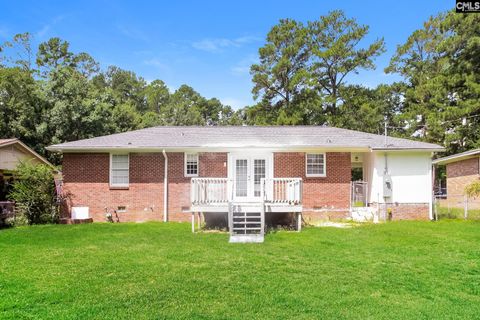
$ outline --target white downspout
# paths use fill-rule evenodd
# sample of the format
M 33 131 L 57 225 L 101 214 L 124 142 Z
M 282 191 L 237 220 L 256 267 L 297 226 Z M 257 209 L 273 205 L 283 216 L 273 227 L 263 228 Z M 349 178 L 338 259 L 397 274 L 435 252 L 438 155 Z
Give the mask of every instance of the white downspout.
M 165 160 L 164 165 L 164 206 L 163 213 L 164 213 L 163 217 L 164 222 L 168 222 L 168 157 L 164 149 L 163 148 L 162 153 L 163 155 Z
M 430 157 L 430 168 L 429 172 L 430 180 L 430 201 L 428 201 L 428 217 L 432 220 L 438 220 L 433 215 L 433 200 L 435 196 L 434 183 L 435 185 L 435 165 L 432 164 L 432 159 L 433 153 Z

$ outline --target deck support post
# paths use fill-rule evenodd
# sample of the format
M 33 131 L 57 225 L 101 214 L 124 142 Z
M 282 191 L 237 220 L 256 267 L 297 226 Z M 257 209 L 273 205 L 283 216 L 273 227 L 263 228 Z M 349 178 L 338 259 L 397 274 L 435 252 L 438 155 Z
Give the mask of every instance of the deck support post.
M 230 235 L 233 235 L 233 206 L 232 202 L 229 202 L 228 205 L 228 227 Z
M 262 201 L 261 206 L 261 233 L 260 231 L 261 236 L 264 236 L 265 232 L 265 201 Z
M 192 211 L 191 219 L 192 229 L 192 233 L 195 233 L 195 212 Z
M 197 228 L 199 231 L 201 227 L 201 214 L 203 213 L 199 212 L 198 213 Z
M 297 221 L 297 231 L 300 232 L 302 228 L 302 214 L 301 212 L 297 212 L 296 223 Z

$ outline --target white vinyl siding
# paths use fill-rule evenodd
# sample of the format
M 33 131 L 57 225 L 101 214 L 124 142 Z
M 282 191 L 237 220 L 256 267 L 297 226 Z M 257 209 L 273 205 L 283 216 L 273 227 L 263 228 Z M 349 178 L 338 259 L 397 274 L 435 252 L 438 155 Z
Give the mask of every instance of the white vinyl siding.
M 111 154 L 110 161 L 110 187 L 129 187 L 129 154 Z
M 326 160 L 325 153 L 307 153 L 306 156 L 306 176 L 309 177 L 325 177 L 326 175 Z
M 185 153 L 185 176 L 188 177 L 194 177 L 198 176 L 198 163 L 199 161 L 198 154 L 190 153 Z

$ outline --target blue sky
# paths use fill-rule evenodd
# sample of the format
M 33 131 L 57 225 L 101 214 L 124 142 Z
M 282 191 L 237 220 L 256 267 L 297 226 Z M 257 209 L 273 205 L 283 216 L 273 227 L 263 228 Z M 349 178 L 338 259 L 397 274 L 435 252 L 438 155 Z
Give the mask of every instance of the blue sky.
M 367 42 L 384 36 L 388 51 L 377 59 L 377 69 L 363 72 L 348 79 L 350 83 L 358 83 L 368 86 L 391 82 L 400 79 L 394 75 L 385 75 L 383 71 L 398 44 L 403 43 L 412 32 L 420 27 L 429 16 L 454 8 L 454 0 L 391 1 L 355 0 L 331 1 L 226 1 L 27 1 L 16 1 L 0 0 L 0 41 L 9 40 L 14 34 L 28 31 L 35 36 L 35 44 L 55 36 L 69 41 L 73 52 L 87 51 L 105 68 L 109 65 L 115 65 L 135 72 L 147 80 L 162 79 L 173 90 L 183 84 L 188 84 L 207 98 L 216 97 L 235 108 L 254 103 L 251 92 L 252 85 L 248 67 L 257 60 L 258 47 L 262 47 L 267 31 L 282 18 L 293 18 L 304 22 L 316 19 L 334 9 L 343 9 L 349 17 L 355 17 L 359 23 L 371 26 Z

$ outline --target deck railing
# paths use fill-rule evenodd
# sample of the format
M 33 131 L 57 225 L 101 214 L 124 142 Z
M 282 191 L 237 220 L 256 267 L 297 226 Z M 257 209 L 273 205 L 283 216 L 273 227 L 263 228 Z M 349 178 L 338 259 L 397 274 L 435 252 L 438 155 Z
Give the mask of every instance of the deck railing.
M 227 178 L 191 178 L 191 201 L 192 205 L 206 205 L 225 204 L 234 199 L 235 189 L 235 181 Z M 270 203 L 294 205 L 298 205 L 302 203 L 302 178 L 262 178 L 260 182 L 260 189 L 261 193 L 258 200 L 263 200 Z
M 196 205 L 201 204 L 201 205 L 210 204 L 223 203 L 227 203 L 229 198 L 228 199 L 229 180 L 226 178 L 191 178 L 191 203 Z
M 293 205 L 297 205 L 302 203 L 302 178 L 267 178 L 262 180 L 262 189 L 265 195 L 264 198 L 266 202 L 288 204 Z

